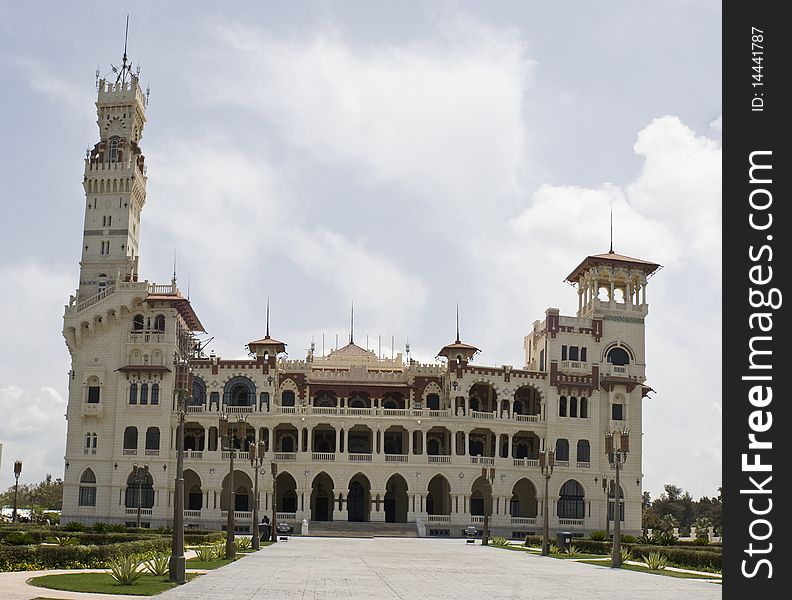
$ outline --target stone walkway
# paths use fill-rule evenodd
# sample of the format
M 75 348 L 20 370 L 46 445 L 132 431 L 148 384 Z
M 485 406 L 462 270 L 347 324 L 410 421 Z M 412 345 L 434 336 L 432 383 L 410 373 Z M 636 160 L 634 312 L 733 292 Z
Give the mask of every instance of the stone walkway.
M 687 580 L 623 570 L 614 570 L 518 552 L 465 544 L 464 540 L 374 538 L 366 539 L 293 537 L 222 568 L 208 573 L 185 585 L 161 594 L 157 599 L 246 600 L 273 599 L 332 600 L 339 599 L 480 600 L 484 598 L 495 600 L 565 599 L 610 600 L 614 598 L 640 598 L 644 600 L 706 600 L 722 598 L 722 586 L 697 580 Z

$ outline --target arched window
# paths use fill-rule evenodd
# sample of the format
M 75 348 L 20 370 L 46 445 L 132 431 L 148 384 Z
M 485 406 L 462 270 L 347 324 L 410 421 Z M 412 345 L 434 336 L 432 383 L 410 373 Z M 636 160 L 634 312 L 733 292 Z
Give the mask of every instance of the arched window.
M 611 481 L 608 497 L 609 498 L 608 507 L 608 519 L 613 522 L 614 516 L 616 500 L 615 495 L 615 482 Z M 620 484 L 619 490 L 620 521 L 624 521 L 624 515 L 625 499 L 624 490 Z
M 590 444 L 588 440 L 582 439 L 577 441 L 577 462 L 582 463 L 590 463 Z
M 149 392 L 148 384 L 143 383 L 140 388 L 140 405 L 144 405 L 148 404 L 148 390 Z
M 259 410 L 263 410 L 265 406 L 269 412 L 270 403 L 269 396 L 269 392 L 261 392 L 259 398 Z
M 569 461 L 569 444 L 567 439 L 561 438 L 556 441 L 555 458 L 558 461 Z
M 159 401 L 159 384 L 155 383 L 156 384 L 152 384 L 151 391 L 151 402 L 149 402 L 153 405 L 158 405 Z
M 295 396 L 294 392 L 290 390 L 282 391 L 282 400 L 281 402 L 282 406 L 295 406 Z
M 612 414 L 611 416 L 612 420 L 619 421 L 624 420 L 624 415 L 623 404 L 619 403 L 612 403 Z
M 118 158 L 118 153 L 119 139 L 115 137 L 110 140 L 109 146 L 108 161 L 111 163 L 115 163 Z
M 440 454 L 440 441 L 436 438 L 430 438 L 427 443 L 427 454 L 430 455 L 435 455 L 435 456 Z
M 197 406 L 204 406 L 206 399 L 206 386 L 204 381 L 198 377 L 193 377 L 192 390 L 192 395 L 190 399 L 190 405 Z
M 123 448 L 125 451 L 132 450 L 136 451 L 138 444 L 138 431 L 136 427 L 132 426 L 127 426 L 124 431 L 123 442 Z
M 142 331 L 144 328 L 144 324 L 145 322 L 143 314 L 136 314 L 133 318 L 133 331 Z
M 96 433 L 85 433 L 85 443 L 84 454 L 91 454 L 95 455 L 97 450 L 98 437 Z
M 564 396 L 560 396 L 559 401 L 559 416 L 564 417 L 568 416 L 567 415 L 567 398 Z
M 255 396 L 255 387 L 253 383 L 250 379 L 243 377 L 236 377 L 225 384 L 224 391 L 224 404 L 232 406 L 255 406 L 256 397 Z
M 583 396 L 580 400 L 580 417 L 583 418 L 588 418 L 588 399 L 584 397 Z
M 154 328 L 156 331 L 163 332 L 165 331 L 165 317 L 163 314 L 159 314 L 155 317 L 154 324 Z
M 95 385 L 89 385 L 87 389 L 87 403 L 100 403 L 100 386 L 98 385 L 98 381 L 94 381 Z
M 427 394 L 427 408 L 430 410 L 440 410 L 439 401 L 439 394 Z
M 624 348 L 618 347 L 614 347 L 609 350 L 607 354 L 607 362 L 616 366 L 622 366 L 630 364 L 630 357 L 628 353 Z
M 145 447 L 146 451 L 159 450 L 160 446 L 160 431 L 158 427 L 149 427 L 146 432 L 145 443 Z
M 138 383 L 131 383 L 129 391 L 129 405 L 133 405 L 137 404 L 138 398 Z
M 569 417 L 578 417 L 578 402 L 576 397 L 570 397 L 569 402 Z
M 560 518 L 577 519 L 583 519 L 585 515 L 585 494 L 581 484 L 574 480 L 569 480 L 561 487 L 560 494 L 557 506 L 557 515 Z
M 81 475 L 79 488 L 78 503 L 79 506 L 96 506 L 96 478 L 94 472 L 88 467 Z
M 143 508 L 152 508 L 154 504 L 153 476 L 139 467 L 137 474 L 133 469 L 128 478 L 125 499 L 125 506 L 129 508 L 136 508 L 138 505 L 138 498 L 140 498 L 140 506 Z

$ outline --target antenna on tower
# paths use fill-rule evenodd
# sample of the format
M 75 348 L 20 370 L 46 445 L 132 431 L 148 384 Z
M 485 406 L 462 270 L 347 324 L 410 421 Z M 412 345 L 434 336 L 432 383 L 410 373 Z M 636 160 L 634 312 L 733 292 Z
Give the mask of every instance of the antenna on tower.
M 148 106 L 149 102 L 150 91 L 150 87 L 148 84 L 146 90 L 145 96 L 146 94 L 146 106 Z
M 613 201 L 611 198 L 610 213 L 610 243 L 609 254 L 614 254 L 613 245 Z
M 98 64 L 95 73 L 95 86 L 97 91 L 99 90 L 99 86 L 100 68 Z
M 189 272 L 188 274 L 187 293 L 187 298 L 188 302 L 190 298 L 190 290 L 191 278 Z
M 128 36 L 129 14 L 127 14 L 126 21 L 125 32 L 124 51 L 122 59 L 122 65 L 120 71 L 117 68 L 113 67 L 113 71 L 118 73 L 116 83 L 126 83 L 126 78 L 127 74 L 131 74 L 131 65 L 128 64 L 127 50 L 128 40 Z
M 409 364 L 410 360 L 409 355 L 410 357 L 410 348 L 409 337 L 407 337 L 406 340 L 405 348 L 406 354 L 407 364 Z
M 175 286 L 177 278 L 176 269 L 177 262 L 176 257 L 177 257 L 176 253 L 176 249 L 174 249 L 173 268 L 173 273 L 172 282 L 174 286 Z

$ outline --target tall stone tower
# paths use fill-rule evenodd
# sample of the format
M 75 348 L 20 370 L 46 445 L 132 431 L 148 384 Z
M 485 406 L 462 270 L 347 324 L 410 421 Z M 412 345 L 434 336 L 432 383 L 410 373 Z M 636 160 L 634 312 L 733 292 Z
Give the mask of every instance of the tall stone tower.
M 125 54 L 120 74 L 115 84 L 101 78 L 98 83 L 97 111 L 99 132 L 99 140 L 86 155 L 83 184 L 86 196 L 85 215 L 77 301 L 85 300 L 95 295 L 117 280 L 128 281 L 136 279 L 141 212 L 146 200 L 146 180 L 143 155 L 139 146 L 145 121 L 146 98 L 139 85 L 138 76 L 130 73 Z

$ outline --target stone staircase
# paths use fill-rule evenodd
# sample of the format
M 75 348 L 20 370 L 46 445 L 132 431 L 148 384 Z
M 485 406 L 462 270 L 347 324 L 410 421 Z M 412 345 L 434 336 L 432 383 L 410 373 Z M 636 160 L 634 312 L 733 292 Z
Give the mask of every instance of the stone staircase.
M 355 522 L 337 521 L 330 522 L 312 521 L 309 525 L 309 536 L 324 537 L 339 537 L 362 538 L 385 537 L 398 537 L 402 538 L 417 537 L 416 523 Z

